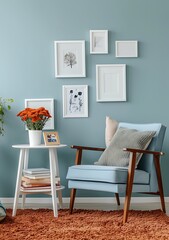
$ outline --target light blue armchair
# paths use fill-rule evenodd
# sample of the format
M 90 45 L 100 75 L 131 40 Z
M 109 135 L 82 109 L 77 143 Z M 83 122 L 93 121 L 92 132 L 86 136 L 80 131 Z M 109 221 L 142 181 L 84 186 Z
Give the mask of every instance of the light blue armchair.
M 100 151 L 104 151 L 106 148 L 100 148 L 80 146 L 72 146 L 72 148 L 77 150 L 76 152 L 75 165 L 70 167 L 69 167 L 67 175 L 68 183 L 68 187 L 71 188 L 70 205 L 70 213 L 72 215 L 76 192 L 77 188 L 78 189 L 103 191 L 115 193 L 116 200 L 118 205 L 120 205 L 119 193 L 125 193 L 124 213 L 123 218 L 123 223 L 127 222 L 128 214 L 132 192 L 137 193 L 152 194 L 159 195 L 161 200 L 161 204 L 163 212 L 166 212 L 165 207 L 164 195 L 163 190 L 162 179 L 160 167 L 160 156 L 164 154 L 161 152 L 165 133 L 166 127 L 161 124 L 156 123 L 148 124 L 135 124 L 120 122 L 117 128 L 134 129 L 141 131 L 155 131 L 155 134 L 151 142 L 146 150 L 130 148 L 127 147 L 122 150 L 129 152 L 130 154 L 129 166 L 127 167 L 110 166 L 98 165 L 81 165 L 82 155 L 82 151 L 87 150 Z M 143 154 L 137 167 L 136 166 L 136 160 L 139 153 Z

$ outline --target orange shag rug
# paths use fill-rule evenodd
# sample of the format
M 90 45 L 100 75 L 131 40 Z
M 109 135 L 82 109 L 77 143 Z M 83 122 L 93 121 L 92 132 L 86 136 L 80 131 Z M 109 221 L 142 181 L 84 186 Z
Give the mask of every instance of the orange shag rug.
M 153 240 L 160 239 L 165 240 L 169 239 L 169 217 L 164 214 L 161 210 L 145 211 L 138 211 L 130 210 L 128 222 L 124 225 L 122 224 L 123 214 L 123 210 L 113 211 L 79 210 L 74 210 L 74 214 L 70 215 L 67 209 L 59 210 L 59 218 L 53 218 L 53 211 L 49 209 L 42 209 L 34 210 L 30 209 L 22 210 L 18 210 L 16 217 L 11 217 L 12 209 L 7 209 L 7 216 L 4 221 L 0 223 L 0 239 L 5 240 L 7 239 L 12 240 L 62 240 L 116 240 L 120 239 L 123 240 L 140 240 L 144 239 Z

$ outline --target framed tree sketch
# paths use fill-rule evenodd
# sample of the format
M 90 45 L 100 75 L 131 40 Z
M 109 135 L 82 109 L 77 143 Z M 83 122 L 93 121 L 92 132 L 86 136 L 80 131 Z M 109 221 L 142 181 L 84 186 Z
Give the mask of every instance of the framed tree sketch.
M 45 98 L 43 99 L 25 99 L 25 108 L 36 108 L 43 107 L 47 109 L 52 117 L 48 119 L 48 120 L 45 125 L 43 129 L 45 130 L 54 129 L 54 99 L 52 98 Z M 27 130 L 27 127 L 26 128 Z
M 108 52 L 108 30 L 90 30 L 90 54 L 107 54 Z
M 58 78 L 78 77 L 86 77 L 85 55 L 85 41 L 56 41 L 54 42 L 55 60 L 55 77 Z
M 63 117 L 66 118 L 71 118 L 84 117 L 88 117 L 88 86 L 86 85 L 64 85 L 63 88 Z
M 103 64 L 101 65 L 96 65 L 96 101 L 98 102 L 102 102 L 121 101 L 126 101 L 126 65 L 124 64 Z

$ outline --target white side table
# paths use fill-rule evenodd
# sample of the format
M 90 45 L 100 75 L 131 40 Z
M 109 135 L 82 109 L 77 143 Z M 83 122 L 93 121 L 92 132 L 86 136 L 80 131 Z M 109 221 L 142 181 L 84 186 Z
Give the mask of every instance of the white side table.
M 12 217 L 16 215 L 17 207 L 19 199 L 19 195 L 22 195 L 23 199 L 22 200 L 23 208 L 24 206 L 26 194 L 41 193 L 51 194 L 52 196 L 53 209 L 54 213 L 54 217 L 58 217 L 57 200 L 56 191 L 58 191 L 58 197 L 60 205 L 61 207 L 62 205 L 62 194 L 61 190 L 65 187 L 61 186 L 61 187 L 56 189 L 55 180 L 55 175 L 59 176 L 59 171 L 58 160 L 57 151 L 60 147 L 61 148 L 68 146 L 64 144 L 47 146 L 43 144 L 35 146 L 31 146 L 27 144 L 23 144 L 19 145 L 12 145 L 13 149 L 14 148 L 20 149 L 19 161 L 18 168 L 16 185 L 14 201 Z M 29 152 L 30 149 L 47 149 L 49 152 L 50 173 L 51 181 L 51 190 L 43 190 L 45 189 L 39 190 L 28 190 L 24 191 L 20 189 L 23 169 L 24 169 L 28 168 Z

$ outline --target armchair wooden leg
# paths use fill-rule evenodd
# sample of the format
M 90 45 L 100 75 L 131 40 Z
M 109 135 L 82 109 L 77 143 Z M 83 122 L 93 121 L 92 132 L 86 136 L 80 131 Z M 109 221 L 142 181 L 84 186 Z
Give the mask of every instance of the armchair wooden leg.
M 130 157 L 131 155 L 130 164 L 128 170 L 128 176 L 126 190 L 126 194 L 124 208 L 123 220 L 123 224 L 127 222 L 128 215 L 130 203 L 132 191 L 134 176 L 135 167 L 136 161 L 136 153 L 131 153 Z
M 127 222 L 128 217 L 128 213 L 130 204 L 131 196 L 131 187 L 127 192 L 126 194 L 124 208 L 123 220 L 123 224 Z
M 162 209 L 165 214 L 166 212 L 164 197 L 163 187 L 162 180 L 161 172 L 160 168 L 159 155 L 155 155 L 154 157 L 154 161 L 156 170 L 158 185 L 159 189 L 159 193 L 161 202 Z
M 76 189 L 72 189 L 71 191 L 70 202 L 69 213 L 72 214 L 73 212 L 74 203 L 76 194 Z
M 119 195 L 118 193 L 115 193 L 116 201 L 117 201 L 117 205 L 120 206 L 120 202 Z

